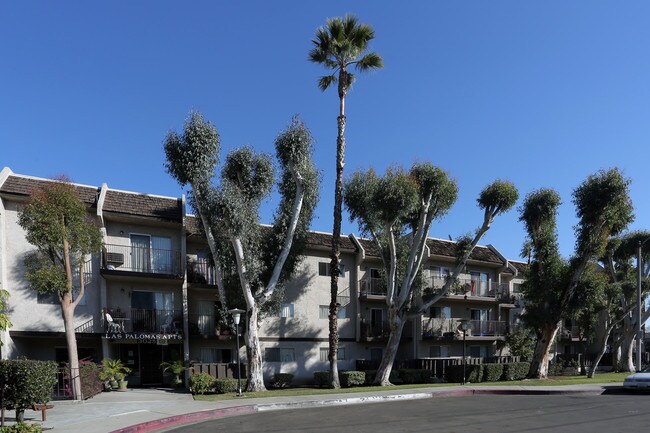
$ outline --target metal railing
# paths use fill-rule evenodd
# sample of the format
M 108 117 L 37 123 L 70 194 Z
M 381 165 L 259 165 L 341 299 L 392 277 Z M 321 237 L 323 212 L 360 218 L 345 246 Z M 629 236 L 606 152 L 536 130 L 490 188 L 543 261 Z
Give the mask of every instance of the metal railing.
M 195 258 L 188 256 L 187 259 L 187 275 L 189 283 L 193 284 L 216 285 L 216 273 L 215 268 L 207 258 Z
M 359 282 L 359 290 L 362 297 L 370 295 L 375 296 L 386 296 L 387 292 L 386 284 L 383 278 L 379 278 L 363 277 Z
M 233 330 L 228 326 L 223 325 L 218 314 L 215 313 L 211 314 L 201 314 L 193 313 L 189 315 L 189 335 L 199 335 L 204 337 L 225 336 L 234 336 L 235 334 Z
M 105 244 L 102 253 L 102 269 L 167 275 L 181 276 L 183 271 L 180 251 L 132 246 Z
M 361 324 L 361 337 L 365 339 L 372 338 L 374 339 L 379 338 L 388 338 L 390 334 L 390 329 L 389 325 L 387 321 L 382 321 L 374 324 L 364 323 Z
M 109 308 L 108 311 L 113 320 L 113 325 L 108 324 L 104 317 L 104 326 L 106 331 L 123 332 L 148 332 L 157 333 L 182 334 L 182 310 L 154 309 L 138 309 L 134 308 L 124 311 L 117 308 Z
M 452 334 L 456 336 L 462 337 L 462 331 L 459 330 L 462 319 L 458 318 L 423 318 L 422 323 L 422 333 L 423 337 L 440 337 Z M 467 332 L 467 337 L 486 336 L 505 336 L 508 331 L 508 323 L 504 321 L 478 320 L 468 320 L 470 326 Z
M 448 292 L 449 295 L 461 295 L 479 297 L 487 297 L 497 299 L 510 299 L 510 294 L 509 283 L 502 283 L 490 281 L 483 281 L 469 278 L 458 278 L 451 286 Z M 427 289 L 436 291 L 442 289 L 447 281 L 447 277 L 441 276 L 430 276 L 428 277 L 423 277 L 423 287 Z

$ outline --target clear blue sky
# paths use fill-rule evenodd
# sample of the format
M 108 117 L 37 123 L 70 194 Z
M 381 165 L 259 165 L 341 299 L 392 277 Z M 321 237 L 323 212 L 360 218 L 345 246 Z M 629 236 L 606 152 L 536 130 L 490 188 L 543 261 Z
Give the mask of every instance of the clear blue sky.
M 410 166 L 412 162 L 428 160 L 450 172 L 460 186 L 459 200 L 445 221 L 433 225 L 431 236 L 455 238 L 478 227 L 482 216 L 474 201 L 482 188 L 496 178 L 514 181 L 523 195 L 542 186 L 556 188 L 564 200 L 559 219 L 562 254 L 573 252 L 574 209 L 570 193 L 589 173 L 618 165 L 633 182 L 631 188 L 637 219 L 631 228 L 650 228 L 650 207 L 648 203 L 650 122 L 650 3 L 642 1 L 498 1 L 420 1 L 416 2 L 352 1 L 208 1 L 153 1 L 72 2 L 18 1 L 0 4 L 0 164 L 18 173 L 49 177 L 65 172 L 74 182 L 166 195 L 180 195 L 183 191 L 163 170 L 162 140 L 169 129 L 180 130 L 189 110 L 196 107 L 219 128 L 224 152 L 245 144 L 271 153 L 275 137 L 298 112 L 316 137 L 316 159 L 323 176 L 321 199 L 313 229 L 331 232 L 334 155 L 338 103 L 335 91 L 320 92 L 315 81 L 325 71 L 306 60 L 313 32 L 329 18 L 351 12 L 375 28 L 376 38 L 371 47 L 384 57 L 385 69 L 361 77 L 347 99 L 347 134 L 346 173 L 371 166 L 380 171 L 395 163 Z M 482 243 L 492 243 L 510 258 L 517 258 L 525 235 L 515 210 L 498 219 Z M 344 232 L 357 231 L 345 218 Z M 270 209 L 262 217 L 269 223 Z

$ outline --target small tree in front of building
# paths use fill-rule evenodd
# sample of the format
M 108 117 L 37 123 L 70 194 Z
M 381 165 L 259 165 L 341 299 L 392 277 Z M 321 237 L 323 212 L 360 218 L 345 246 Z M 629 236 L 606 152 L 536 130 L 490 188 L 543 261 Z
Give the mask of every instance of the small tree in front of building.
M 100 251 L 102 240 L 99 228 L 86 213 L 86 206 L 78 196 L 72 184 L 65 177 L 45 184 L 31 193 L 30 201 L 19 215 L 19 224 L 26 232 L 26 240 L 37 249 L 25 257 L 26 272 L 25 276 L 32 289 L 43 295 L 55 294 L 60 303 L 71 371 L 71 384 L 75 399 L 81 398 L 77 345 L 74 322 L 74 312 L 85 295 L 84 265 L 87 258 L 93 253 Z M 74 287 L 74 273 L 79 275 L 78 293 Z

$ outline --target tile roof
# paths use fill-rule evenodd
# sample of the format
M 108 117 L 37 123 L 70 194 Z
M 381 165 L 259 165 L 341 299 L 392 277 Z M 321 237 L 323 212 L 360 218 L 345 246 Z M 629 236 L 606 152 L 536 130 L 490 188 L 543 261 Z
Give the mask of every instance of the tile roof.
M 31 195 L 35 190 L 44 186 L 53 181 L 54 180 L 40 179 L 16 175 L 10 175 L 6 180 L 0 189 L 0 192 L 10 194 L 18 195 L 27 197 Z M 74 187 L 82 201 L 88 204 L 96 204 L 99 188 L 73 184 Z
M 456 257 L 456 242 L 430 238 L 427 241 L 431 254 L 450 257 Z M 474 260 L 493 263 L 503 264 L 503 261 L 493 252 L 489 248 L 482 246 L 475 247 L 470 256 L 470 260 Z
M 520 274 L 527 270 L 528 266 L 528 264 L 523 262 L 515 261 L 510 261 L 510 262 L 517 270 Z
M 369 239 L 363 238 L 357 238 L 359 242 L 364 249 L 367 257 L 375 257 L 380 258 L 381 256 L 380 251 L 375 242 Z
M 317 232 L 311 231 L 307 233 L 306 244 L 307 247 L 318 248 L 331 248 L 332 234 L 327 233 Z M 352 252 L 356 252 L 356 247 L 352 241 L 348 236 L 342 234 L 340 240 L 340 247 L 341 251 Z
M 112 190 L 108 189 L 103 207 L 103 211 L 127 215 L 147 217 L 151 217 L 167 221 L 182 222 L 182 211 L 183 213 L 182 201 L 180 198 L 176 198 L 156 196 Z

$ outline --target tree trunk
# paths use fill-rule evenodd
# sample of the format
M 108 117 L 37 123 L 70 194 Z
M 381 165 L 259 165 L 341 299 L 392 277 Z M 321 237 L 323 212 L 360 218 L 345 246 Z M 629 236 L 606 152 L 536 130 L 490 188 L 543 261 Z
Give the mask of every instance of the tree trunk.
M 603 333 L 603 337 L 595 344 L 598 344 L 599 350 L 593 360 L 592 365 L 587 374 L 587 378 L 593 378 L 600 362 L 607 348 L 607 343 L 610 335 L 613 328 L 613 325 L 606 328 Z
M 68 351 L 70 374 L 70 381 L 74 400 L 82 400 L 81 387 L 81 382 L 79 372 L 79 366 L 77 346 L 74 322 L 74 306 L 71 304 L 72 296 L 71 292 L 67 292 L 61 300 L 62 315 L 64 323 L 65 335 Z
M 619 371 L 624 372 L 635 372 L 636 370 L 634 363 L 633 356 L 633 350 L 635 339 L 634 331 L 632 327 L 632 334 L 628 333 L 626 328 L 626 333 L 623 340 L 621 347 L 621 355 L 619 367 Z
M 530 369 L 528 375 L 529 378 L 547 378 L 548 374 L 548 368 L 551 346 L 555 339 L 559 328 L 559 322 L 554 323 L 547 323 L 542 330 L 542 333 L 536 344 L 531 363 Z
M 336 164 L 335 200 L 334 213 L 334 225 L 332 237 L 332 244 L 330 270 L 331 278 L 331 295 L 329 311 L 329 350 L 328 357 L 330 365 L 330 387 L 336 389 L 340 388 L 338 373 L 337 358 L 339 340 L 337 319 L 338 311 L 338 279 L 340 272 L 340 242 L 342 215 L 342 194 L 345 142 L 345 129 L 346 117 L 342 114 L 337 117 L 338 130 L 337 141 Z
M 392 385 L 389 379 L 396 356 L 400 341 L 404 325 L 406 321 L 395 308 L 389 308 L 389 318 L 390 334 L 388 342 L 386 346 L 386 351 L 383 356 L 374 380 L 374 385 L 388 386 Z
M 263 374 L 262 363 L 262 355 L 259 340 L 259 327 L 258 323 L 259 307 L 256 302 L 253 306 L 248 306 L 246 315 L 247 323 L 246 341 L 248 366 L 248 378 L 246 388 L 246 392 L 266 391 Z

